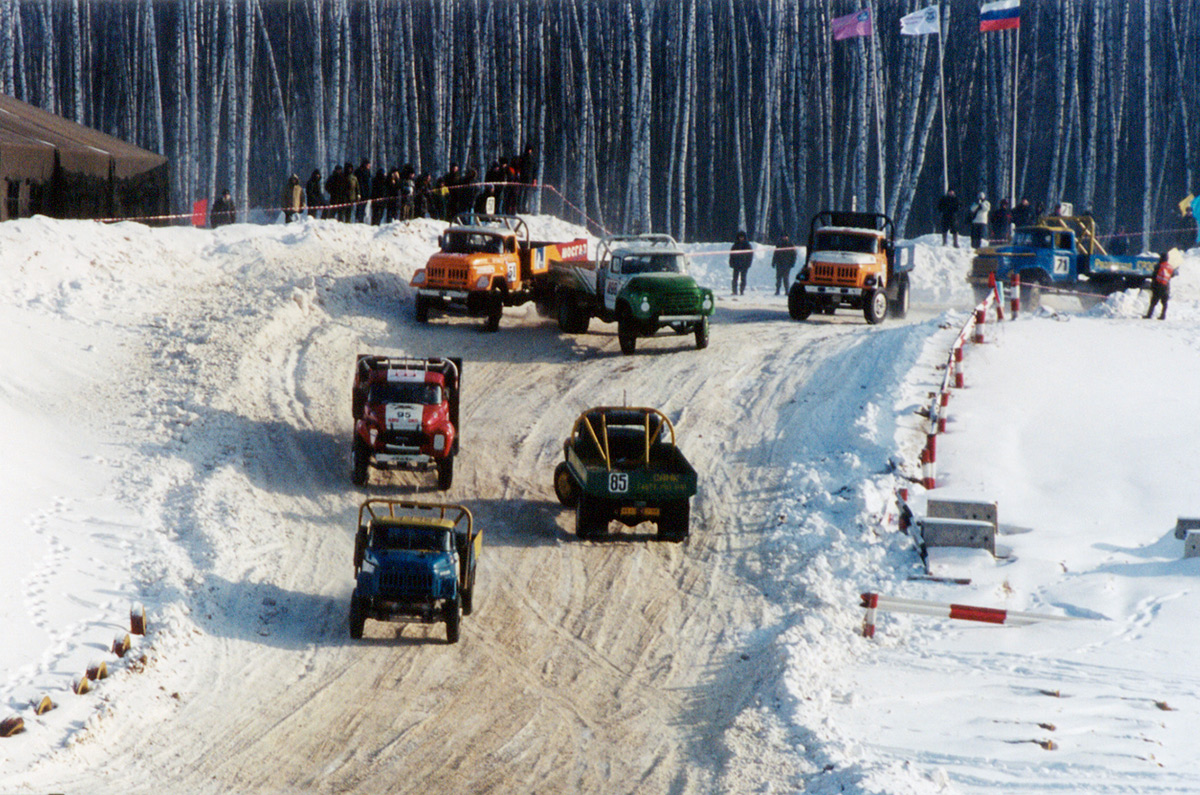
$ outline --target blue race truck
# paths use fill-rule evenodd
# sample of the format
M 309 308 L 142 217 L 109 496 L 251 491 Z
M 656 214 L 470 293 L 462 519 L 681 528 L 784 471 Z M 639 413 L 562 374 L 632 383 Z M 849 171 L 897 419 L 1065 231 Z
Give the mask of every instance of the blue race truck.
M 459 640 L 461 616 L 472 613 L 477 561 L 482 548 L 482 532 L 474 530 L 471 512 L 461 505 L 404 501 L 384 498 L 371 498 L 360 504 L 354 552 L 356 583 L 349 610 L 349 629 L 352 639 L 362 639 L 366 619 L 390 622 L 445 623 L 448 643 L 455 643 Z
M 1156 255 L 1116 255 L 1108 253 L 1096 236 L 1093 218 L 1086 216 L 1049 216 L 1039 219 L 1034 226 L 1015 229 L 1012 244 L 982 248 L 974 258 L 968 280 L 972 284 L 977 300 L 983 300 L 990 288 L 990 278 L 994 275 L 997 282 L 1008 283 L 1014 273 L 1019 275 L 1022 289 L 1021 302 L 1029 305 L 1033 287 L 1054 286 L 1071 292 L 1101 295 L 1140 287 L 1153 275 L 1157 261 Z

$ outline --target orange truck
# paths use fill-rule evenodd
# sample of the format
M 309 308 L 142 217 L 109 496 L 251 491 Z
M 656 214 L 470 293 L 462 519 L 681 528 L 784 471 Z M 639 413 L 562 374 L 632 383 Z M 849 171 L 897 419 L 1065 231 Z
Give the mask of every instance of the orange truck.
M 414 274 L 410 284 L 415 290 L 415 318 L 420 323 L 427 323 L 432 312 L 452 312 L 485 318 L 485 331 L 498 331 L 504 306 L 518 306 L 534 300 L 541 308 L 552 305 L 554 285 L 548 278 L 551 262 L 587 260 L 587 240 L 581 239 L 559 243 L 532 241 L 526 223 L 518 216 L 471 214 L 459 215 L 439 238 L 439 251 L 432 255 L 425 266 Z
M 824 211 L 813 217 L 809 235 L 805 262 L 788 294 L 789 315 L 795 320 L 805 320 L 813 313 L 832 315 L 839 306 L 862 311 L 866 322 L 877 325 L 890 314 L 898 318 L 905 317 L 909 308 L 910 273 L 914 264 L 911 258 L 898 258 L 894 243 L 894 224 L 888 216 L 877 213 Z

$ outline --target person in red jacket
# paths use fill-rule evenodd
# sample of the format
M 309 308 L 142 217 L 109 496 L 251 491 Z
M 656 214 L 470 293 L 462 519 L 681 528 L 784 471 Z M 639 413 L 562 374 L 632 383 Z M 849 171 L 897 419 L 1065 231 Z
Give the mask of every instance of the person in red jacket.
M 1165 319 L 1170 291 L 1170 281 L 1175 277 L 1177 270 L 1168 261 L 1168 254 L 1164 252 L 1160 254 L 1151 286 L 1151 297 L 1149 309 L 1145 316 L 1148 320 L 1153 314 L 1156 306 L 1160 301 L 1162 306 L 1159 320 Z

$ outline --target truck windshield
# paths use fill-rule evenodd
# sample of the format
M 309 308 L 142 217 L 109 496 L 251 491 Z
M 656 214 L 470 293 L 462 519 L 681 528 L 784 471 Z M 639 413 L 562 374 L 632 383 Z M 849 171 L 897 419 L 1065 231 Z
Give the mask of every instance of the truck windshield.
M 1014 246 L 1022 246 L 1036 248 L 1052 248 L 1052 232 L 1042 229 L 1027 229 L 1025 230 L 1019 230 L 1014 233 L 1013 242 Z
M 368 392 L 367 403 L 372 404 L 402 403 L 411 404 L 436 405 L 442 402 L 441 387 L 437 384 L 413 382 L 376 382 L 371 385 Z
M 870 235 L 861 235 L 850 232 L 821 231 L 816 234 L 814 244 L 814 251 L 836 251 L 873 254 L 877 253 L 878 238 Z
M 373 546 L 378 549 L 448 552 L 451 548 L 450 531 L 444 528 L 419 526 L 384 526 L 375 528 L 373 535 Z
M 475 232 L 449 231 L 443 236 L 442 251 L 446 253 L 468 254 L 473 253 L 503 253 L 504 237 Z
M 621 272 L 625 274 L 658 273 L 684 273 L 684 256 L 679 253 L 656 253 L 654 254 L 633 254 L 622 256 Z

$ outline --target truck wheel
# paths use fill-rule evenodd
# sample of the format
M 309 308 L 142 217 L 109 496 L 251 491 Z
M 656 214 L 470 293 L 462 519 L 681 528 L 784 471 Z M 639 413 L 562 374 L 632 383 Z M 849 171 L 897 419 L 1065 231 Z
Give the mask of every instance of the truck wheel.
M 464 616 L 469 615 L 473 612 L 473 605 L 474 575 L 471 574 L 472 582 L 470 586 L 463 588 L 461 592 L 462 604 L 462 613 Z
M 562 505 L 568 507 L 574 506 L 578 500 L 579 492 L 566 461 L 558 463 L 554 471 L 554 488 L 556 496 Z
M 601 520 L 602 510 L 596 505 L 594 500 L 590 498 L 585 494 L 580 494 L 576 502 L 576 535 L 581 540 L 591 540 L 602 535 L 607 528 L 607 522 Z
M 363 637 L 366 616 L 364 607 L 361 598 L 352 594 L 348 619 L 350 638 L 357 640 Z
M 704 317 L 695 325 L 695 341 L 697 349 L 703 349 L 707 348 L 709 341 L 709 321 L 708 317 Z
M 453 467 L 454 457 L 451 455 L 437 462 L 437 488 L 441 491 L 446 491 L 451 488 L 453 480 Z
M 415 297 L 414 304 L 414 312 L 416 322 L 423 324 L 428 322 L 429 318 L 429 299 L 419 294 Z
M 559 328 L 562 332 L 572 334 L 580 334 L 586 332 L 590 323 L 590 316 L 584 311 L 578 307 L 567 293 L 557 298 L 557 309 L 556 316 Z
M 446 626 L 447 642 L 451 644 L 457 643 L 460 636 L 461 606 L 460 597 L 456 596 L 453 600 L 448 600 L 444 608 L 444 619 Z
M 866 296 L 863 309 L 865 319 L 870 324 L 874 325 L 883 321 L 887 314 L 888 304 L 886 292 L 878 289 L 874 289 Z
M 634 354 L 636 347 L 637 335 L 632 321 L 621 317 L 618 321 L 618 337 L 620 348 L 623 354 L 627 355 Z
M 495 332 L 499 330 L 503 309 L 503 301 L 501 296 L 497 293 L 488 297 L 488 314 L 485 321 L 484 330 L 487 332 Z
M 788 309 L 790 317 L 794 320 L 799 321 L 804 321 L 810 316 L 813 310 L 813 306 L 807 297 L 804 287 L 800 285 L 793 285 L 788 294 Z
M 904 319 L 908 314 L 910 299 L 910 292 L 908 274 L 900 274 L 897 279 L 897 292 L 896 299 L 890 303 L 889 311 L 891 316 L 898 319 Z
M 352 481 L 355 486 L 364 487 L 368 485 L 369 481 L 369 461 L 370 455 L 365 443 L 356 434 L 353 444 L 353 462 Z
M 658 523 L 657 534 L 661 540 L 679 543 L 685 540 L 689 536 L 690 513 L 690 504 L 688 499 L 666 502 L 662 507 L 662 514 Z
M 354 554 L 354 566 L 356 575 L 362 566 L 367 542 L 367 531 L 366 526 L 360 526 L 356 532 Z

